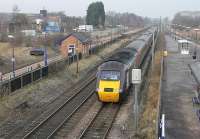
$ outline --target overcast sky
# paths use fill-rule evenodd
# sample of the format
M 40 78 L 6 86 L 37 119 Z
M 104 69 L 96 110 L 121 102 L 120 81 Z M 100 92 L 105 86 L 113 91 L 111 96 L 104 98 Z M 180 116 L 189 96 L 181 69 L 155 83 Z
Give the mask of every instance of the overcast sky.
M 161 16 L 164 17 L 168 16 L 169 17 L 173 17 L 174 14 L 179 11 L 186 10 L 200 10 L 199 5 L 200 7 L 200 0 L 102 0 L 103 4 L 104 2 L 105 10 L 108 11 L 126 12 L 130 12 L 143 16 L 145 16 L 157 18 Z M 0 12 L 11 12 L 12 10 L 13 5 L 17 4 L 22 13 L 23 12 L 34 13 L 38 13 L 38 11 L 44 7 L 49 11 L 64 11 L 68 15 L 78 16 L 82 16 L 86 15 L 86 11 L 89 4 L 97 0 L 0 0 Z

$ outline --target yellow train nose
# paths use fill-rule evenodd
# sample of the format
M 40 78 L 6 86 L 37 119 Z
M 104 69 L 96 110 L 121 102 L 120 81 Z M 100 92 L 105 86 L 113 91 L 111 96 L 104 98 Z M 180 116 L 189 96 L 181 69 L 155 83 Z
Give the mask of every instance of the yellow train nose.
M 98 94 L 100 101 L 105 102 L 119 102 L 119 93 L 115 93 L 103 92 L 98 92 Z
M 100 101 L 105 102 L 119 102 L 119 93 L 120 81 L 106 81 L 100 80 L 99 87 L 99 89 L 97 90 L 99 98 Z

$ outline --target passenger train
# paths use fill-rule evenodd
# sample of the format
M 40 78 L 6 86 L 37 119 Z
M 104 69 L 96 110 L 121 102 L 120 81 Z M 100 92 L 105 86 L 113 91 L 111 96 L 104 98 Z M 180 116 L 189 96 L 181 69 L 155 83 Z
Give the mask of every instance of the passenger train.
M 142 35 L 136 40 L 132 42 L 124 48 L 119 49 L 118 51 L 104 61 L 98 68 L 97 75 L 96 92 L 98 96 L 98 99 L 102 102 L 111 102 L 115 103 L 122 102 L 124 99 L 128 94 L 130 87 L 132 86 L 131 81 L 131 77 L 132 69 L 135 68 L 142 68 L 142 66 L 148 53 L 151 49 L 152 44 L 155 37 L 153 39 L 153 32 L 157 37 L 157 29 L 154 27 L 149 29 Z

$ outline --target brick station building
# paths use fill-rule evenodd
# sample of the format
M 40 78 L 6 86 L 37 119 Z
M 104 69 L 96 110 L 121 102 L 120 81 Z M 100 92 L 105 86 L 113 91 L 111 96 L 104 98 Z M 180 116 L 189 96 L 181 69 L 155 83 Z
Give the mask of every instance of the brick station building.
M 68 35 L 60 40 L 59 39 L 58 45 L 59 43 L 59 49 L 62 55 L 66 57 L 68 56 L 72 56 L 77 54 L 78 53 L 84 56 L 89 54 L 89 50 L 91 46 L 91 41 L 92 43 L 90 36 L 84 33 L 77 32 L 73 32 L 75 33 L 72 33 Z

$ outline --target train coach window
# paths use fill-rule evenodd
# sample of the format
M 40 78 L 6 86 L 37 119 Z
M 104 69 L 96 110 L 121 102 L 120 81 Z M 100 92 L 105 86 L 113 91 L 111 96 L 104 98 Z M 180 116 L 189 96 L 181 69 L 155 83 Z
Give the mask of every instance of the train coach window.
M 120 72 L 118 71 L 101 71 L 100 78 L 103 80 L 120 80 Z

